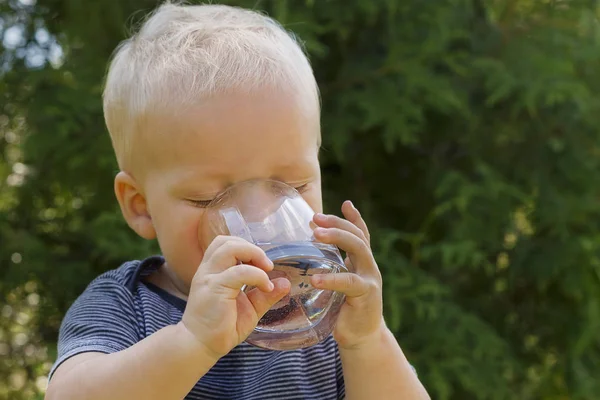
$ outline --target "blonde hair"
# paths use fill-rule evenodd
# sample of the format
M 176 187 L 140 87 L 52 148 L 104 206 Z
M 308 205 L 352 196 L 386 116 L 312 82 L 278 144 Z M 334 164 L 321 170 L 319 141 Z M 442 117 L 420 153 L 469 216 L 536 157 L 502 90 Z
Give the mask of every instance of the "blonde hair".
M 119 165 L 123 171 L 129 168 L 135 151 L 134 139 L 143 133 L 146 119 L 155 112 L 167 110 L 174 112 L 190 106 L 213 95 L 235 90 L 251 91 L 267 85 L 284 88 L 293 87 L 307 92 L 319 104 L 318 88 L 309 62 L 296 38 L 274 20 L 257 12 L 223 5 L 179 5 L 168 2 L 151 14 L 137 34 L 122 42 L 116 50 L 109 67 L 103 97 L 104 115 Z

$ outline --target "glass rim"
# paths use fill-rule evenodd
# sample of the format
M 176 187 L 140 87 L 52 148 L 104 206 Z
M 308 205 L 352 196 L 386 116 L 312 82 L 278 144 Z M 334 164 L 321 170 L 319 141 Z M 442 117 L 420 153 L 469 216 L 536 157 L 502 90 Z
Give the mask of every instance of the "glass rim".
M 281 186 L 289 190 L 296 196 L 302 196 L 294 187 L 290 185 L 285 182 L 279 180 L 268 178 L 253 178 L 247 180 L 236 182 L 228 186 L 217 194 L 210 202 L 206 207 L 206 209 L 219 207 L 222 203 L 227 195 L 231 193 L 234 189 L 244 185 L 249 185 L 255 183 L 270 184 Z

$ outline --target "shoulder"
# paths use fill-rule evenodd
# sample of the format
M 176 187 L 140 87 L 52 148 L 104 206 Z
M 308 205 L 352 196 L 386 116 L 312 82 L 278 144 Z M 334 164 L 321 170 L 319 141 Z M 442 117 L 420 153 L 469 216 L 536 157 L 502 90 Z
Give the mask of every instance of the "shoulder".
M 91 282 L 89 286 L 93 286 L 103 282 L 112 282 L 119 285 L 127 287 L 132 279 L 133 281 L 138 272 L 139 267 L 142 261 L 138 260 L 134 260 L 130 261 L 127 261 L 117 268 L 107 271 L 100 275 Z
M 63 320 L 63 326 L 79 321 L 88 320 L 92 316 L 96 319 L 108 321 L 118 317 L 122 319 L 133 318 L 135 314 L 137 293 L 141 277 L 154 265 L 158 264 L 163 259 L 156 257 L 152 257 L 141 261 L 137 260 L 126 262 L 117 268 L 106 272 L 95 278 L 79 296 L 69 308 Z
M 52 370 L 51 375 L 62 362 L 76 355 L 83 353 L 112 353 L 120 351 L 132 346 L 144 337 L 144 330 L 138 318 L 138 303 L 136 299 L 139 281 L 149 266 L 156 264 L 160 260 L 151 258 L 141 261 L 136 260 L 124 263 L 120 267 L 106 272 L 95 278 L 79 296 L 69 308 L 61 323 L 58 341 L 58 358 Z
M 106 272 L 100 275 L 89 284 L 84 293 L 88 292 L 107 291 L 118 291 L 134 293 L 142 277 L 155 270 L 165 261 L 161 256 L 154 256 L 141 260 L 134 260 L 123 263 L 120 267 Z
M 112 343 L 116 337 L 120 343 L 125 339 L 125 344 L 130 345 L 141 337 L 141 333 L 138 318 L 140 303 L 138 289 L 140 280 L 149 265 L 157 264 L 159 260 L 152 258 L 141 261 L 136 260 L 128 262 L 113 270 L 108 271 L 95 278 L 70 306 L 62 321 L 59 333 L 59 347 L 67 343 L 71 344 L 80 341 L 96 344 L 100 341 Z M 125 346 L 118 346 L 119 350 Z

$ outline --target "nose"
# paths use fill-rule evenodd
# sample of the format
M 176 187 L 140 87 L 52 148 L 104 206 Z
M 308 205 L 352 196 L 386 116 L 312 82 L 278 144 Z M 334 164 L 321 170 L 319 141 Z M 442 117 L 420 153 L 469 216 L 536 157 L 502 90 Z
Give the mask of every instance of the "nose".
M 279 208 L 288 195 L 281 187 L 281 183 L 268 180 L 251 180 L 235 186 L 232 195 L 234 201 L 240 211 L 248 222 L 259 222 L 265 219 Z

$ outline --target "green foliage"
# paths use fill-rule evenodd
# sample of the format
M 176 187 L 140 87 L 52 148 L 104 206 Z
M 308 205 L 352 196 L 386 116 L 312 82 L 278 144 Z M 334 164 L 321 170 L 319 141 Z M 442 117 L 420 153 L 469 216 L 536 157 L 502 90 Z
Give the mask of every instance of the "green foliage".
M 324 148 L 322 154 L 326 208 L 335 212 L 343 200 L 350 197 L 362 210 L 373 231 L 373 245 L 384 277 L 386 318 L 434 399 L 595 399 L 600 391 L 600 233 L 600 90 L 600 34 L 597 1 L 505 0 L 270 1 L 240 0 L 226 3 L 263 9 L 304 39 L 322 90 Z M 1 49 L 0 110 L 0 292 L 8 301 L 2 312 L 10 317 L 32 293 L 39 294 L 39 303 L 29 304 L 27 321 L 17 318 L 0 326 L 0 357 L 10 354 L 15 363 L 3 362 L 0 374 L 24 373 L 31 382 L 48 371 L 41 354 L 26 347 L 49 348 L 51 361 L 61 315 L 92 278 L 128 259 L 158 252 L 156 245 L 135 237 L 122 220 L 111 190 L 116 167 L 101 113 L 101 85 L 108 57 L 130 27 L 158 3 L 150 0 L 82 2 L 78 0 L 41 0 L 33 7 L 14 0 L 0 0 L 0 32 L 15 24 L 24 24 L 26 43 Z M 18 50 L 36 45 L 35 31 L 45 26 L 64 50 L 64 63 L 32 68 Z M 31 333 L 25 344 L 11 339 L 26 323 Z M 19 396 L 0 387 L 0 396 Z

